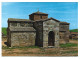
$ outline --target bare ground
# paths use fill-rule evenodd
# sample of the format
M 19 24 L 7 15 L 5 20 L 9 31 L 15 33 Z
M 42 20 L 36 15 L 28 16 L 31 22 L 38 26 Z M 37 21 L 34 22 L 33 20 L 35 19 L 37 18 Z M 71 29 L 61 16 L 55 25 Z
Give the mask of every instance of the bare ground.
M 59 47 L 61 48 L 16 48 L 12 49 L 8 48 L 10 49 L 3 48 L 2 51 L 2 56 L 78 56 L 78 47 L 76 46 L 72 47 L 68 47 L 64 48 Z M 4 37 L 2 41 L 2 46 L 6 47 L 5 41 L 6 42 L 7 41 Z M 78 44 L 78 40 L 71 40 L 68 42 Z

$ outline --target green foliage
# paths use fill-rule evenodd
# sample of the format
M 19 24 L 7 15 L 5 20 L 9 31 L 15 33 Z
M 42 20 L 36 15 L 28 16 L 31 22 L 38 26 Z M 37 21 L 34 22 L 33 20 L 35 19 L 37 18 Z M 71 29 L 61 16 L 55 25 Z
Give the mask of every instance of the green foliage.
M 68 44 L 60 44 L 60 47 L 64 48 L 67 47 L 71 47 L 78 46 L 78 44 L 70 43 L 66 43 Z
M 72 29 L 74 30 L 70 30 L 70 32 L 78 32 L 78 29 Z
M 7 28 L 2 28 L 2 33 L 5 35 L 7 35 Z

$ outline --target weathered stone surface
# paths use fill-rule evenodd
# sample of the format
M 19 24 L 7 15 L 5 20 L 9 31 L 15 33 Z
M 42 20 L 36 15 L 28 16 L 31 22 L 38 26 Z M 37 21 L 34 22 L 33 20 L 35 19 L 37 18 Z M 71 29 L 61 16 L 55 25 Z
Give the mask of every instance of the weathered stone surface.
M 35 45 L 35 33 L 31 32 L 12 32 L 11 35 L 11 46 L 30 46 Z
M 7 35 L 8 39 L 7 42 L 9 46 L 33 46 L 34 45 L 42 47 L 47 47 L 51 46 L 55 47 L 59 47 L 60 38 L 63 38 L 64 42 L 69 42 L 69 38 L 68 40 L 69 36 L 69 23 L 64 22 L 60 22 L 60 21 L 53 18 L 48 18 L 48 14 L 47 14 L 40 12 L 34 12 L 36 13 L 31 13 L 33 14 L 29 15 L 30 20 L 26 19 L 21 19 L 9 18 L 8 21 Z
M 65 22 L 60 22 L 59 30 L 60 28 L 59 33 L 60 37 L 60 41 L 63 41 L 65 43 L 69 42 L 69 34 L 70 36 L 69 27 L 69 23 Z
M 38 11 L 38 12 L 33 13 L 29 15 L 29 19 L 31 20 L 35 20 L 36 22 L 36 20 L 47 19 L 48 18 L 48 14 L 44 13 Z
M 54 46 L 59 47 L 59 33 L 58 35 L 59 31 L 59 22 L 57 22 L 53 20 L 50 20 L 43 22 L 43 31 L 44 29 L 43 34 L 44 34 L 43 37 L 43 41 L 45 42 L 43 46 L 44 47 L 48 47 L 49 43 L 48 44 L 49 40 L 48 38 L 49 36 L 49 32 L 52 31 L 55 33 L 54 38 L 55 36 L 54 40 L 56 41 L 53 41 L 54 45 Z M 48 30 L 44 28 L 46 28 L 47 26 Z M 44 27 L 44 25 L 45 25 L 45 26 Z M 55 28 L 55 26 L 56 26 L 56 27 Z
M 70 32 L 70 37 L 68 38 L 73 39 L 78 39 L 78 32 Z

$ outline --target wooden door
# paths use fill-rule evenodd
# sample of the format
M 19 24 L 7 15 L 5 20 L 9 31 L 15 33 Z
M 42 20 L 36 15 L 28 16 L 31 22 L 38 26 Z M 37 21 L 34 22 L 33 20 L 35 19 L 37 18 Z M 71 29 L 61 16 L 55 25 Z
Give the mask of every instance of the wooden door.
M 48 35 L 48 46 L 54 46 L 55 39 L 55 35 L 53 31 L 50 31 Z

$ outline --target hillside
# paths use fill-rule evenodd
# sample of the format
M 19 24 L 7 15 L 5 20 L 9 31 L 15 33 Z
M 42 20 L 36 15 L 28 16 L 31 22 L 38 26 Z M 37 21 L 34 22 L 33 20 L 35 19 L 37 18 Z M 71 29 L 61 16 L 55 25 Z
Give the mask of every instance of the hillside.
M 7 35 L 7 28 L 2 28 L 2 33 L 5 35 Z
M 71 32 L 78 32 L 78 29 L 73 29 L 71 30 L 69 31 Z

